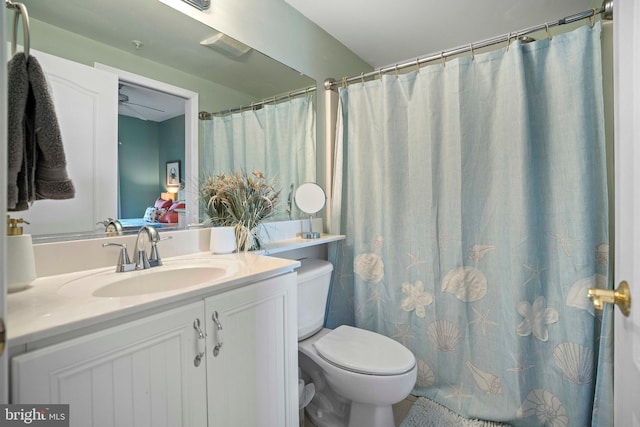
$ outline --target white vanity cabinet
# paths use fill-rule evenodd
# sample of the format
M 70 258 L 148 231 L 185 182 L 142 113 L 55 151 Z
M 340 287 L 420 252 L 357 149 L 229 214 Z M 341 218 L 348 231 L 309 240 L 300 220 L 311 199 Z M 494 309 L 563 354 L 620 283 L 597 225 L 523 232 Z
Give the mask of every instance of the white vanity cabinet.
M 205 302 L 207 323 L 207 379 L 209 410 L 209 427 L 269 427 L 298 426 L 297 309 L 297 283 L 295 274 L 288 274 L 208 298 Z
M 200 427 L 206 424 L 207 415 L 206 398 L 206 368 L 203 362 L 196 368 L 194 361 L 198 348 L 198 335 L 192 324 L 197 318 L 204 324 L 204 311 L 202 301 L 164 312 L 14 357 L 11 362 L 12 376 L 12 403 L 38 404 L 43 403 L 65 403 L 70 405 L 70 425 L 79 427 L 100 426 L 123 427 L 165 427 L 185 426 Z
M 39 404 L 44 403 L 70 403 L 70 425 L 76 427 L 181 427 L 277 427 L 298 427 L 297 362 L 297 312 L 296 273 L 287 273 L 211 296 L 123 324 L 24 353 L 11 359 L 11 403 Z M 197 318 L 203 335 L 193 326 Z M 198 363 L 194 363 L 199 352 L 204 352 Z M 215 311 L 220 328 L 212 319 Z M 215 356 L 213 350 L 221 343 Z

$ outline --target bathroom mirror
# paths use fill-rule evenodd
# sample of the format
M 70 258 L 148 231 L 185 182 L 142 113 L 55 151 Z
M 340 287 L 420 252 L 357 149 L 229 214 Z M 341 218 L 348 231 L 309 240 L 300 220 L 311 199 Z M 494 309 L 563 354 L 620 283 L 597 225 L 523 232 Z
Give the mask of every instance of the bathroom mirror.
M 312 182 L 308 182 L 299 186 L 295 192 L 294 198 L 296 206 L 303 212 L 309 215 L 309 232 L 302 232 L 302 238 L 307 239 L 316 239 L 320 237 L 320 233 L 312 231 L 312 216 L 324 208 L 326 201 L 326 194 L 320 185 Z
M 199 93 L 199 111 L 218 112 L 246 105 L 268 98 L 315 85 L 315 81 L 247 46 L 247 52 L 236 57 L 223 54 L 200 43 L 221 33 L 155 0 L 72 0 L 58 1 L 24 0 L 31 19 L 31 45 L 33 49 L 93 67 L 96 62 Z M 62 236 L 55 230 L 33 233 L 35 241 L 49 241 L 73 238 L 104 237 L 104 232 L 97 226 L 91 232 L 73 233 L 72 237 Z M 159 162 L 159 170 L 157 197 L 168 190 L 164 188 L 164 162 Z M 198 183 L 187 180 L 194 175 L 183 169 L 185 191 L 197 191 Z M 191 145 L 191 150 L 201 151 L 202 136 L 199 142 Z M 152 206 L 155 200 L 145 196 L 146 205 Z M 121 92 L 129 97 L 130 104 L 136 103 L 132 94 Z M 12 14 L 7 14 L 7 24 L 11 25 Z M 167 160 L 180 159 L 177 155 Z M 204 165 L 198 165 L 199 170 L 205 169 Z M 140 110 L 148 113 L 154 110 Z M 120 166 L 113 164 L 114 170 Z

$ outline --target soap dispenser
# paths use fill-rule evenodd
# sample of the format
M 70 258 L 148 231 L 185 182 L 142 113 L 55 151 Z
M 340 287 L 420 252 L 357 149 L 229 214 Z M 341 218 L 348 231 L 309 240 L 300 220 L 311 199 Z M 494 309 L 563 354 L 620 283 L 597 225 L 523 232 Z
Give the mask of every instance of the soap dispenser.
M 23 233 L 23 228 L 20 224 L 24 223 L 29 224 L 21 218 L 14 219 L 7 215 L 7 275 L 8 293 L 15 292 L 26 289 L 36 278 L 34 255 L 31 235 Z

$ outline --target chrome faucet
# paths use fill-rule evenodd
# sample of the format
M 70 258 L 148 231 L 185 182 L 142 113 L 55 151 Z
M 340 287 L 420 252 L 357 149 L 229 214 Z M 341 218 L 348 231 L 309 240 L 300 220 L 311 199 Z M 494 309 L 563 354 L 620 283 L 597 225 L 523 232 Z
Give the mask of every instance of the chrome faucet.
M 108 236 L 119 235 L 123 235 L 123 228 L 121 223 L 116 219 L 111 218 L 107 218 L 106 220 L 96 223 L 96 225 L 101 225 L 105 226 L 105 231 Z
M 146 225 L 138 231 L 134 256 L 134 260 L 137 270 L 147 269 L 153 267 L 163 265 L 157 247 L 157 243 L 162 240 L 171 239 L 171 236 L 161 239 L 155 227 Z M 147 237 L 147 242 L 151 242 L 151 251 L 149 256 L 147 253 L 145 240 L 140 238 L 145 236 Z

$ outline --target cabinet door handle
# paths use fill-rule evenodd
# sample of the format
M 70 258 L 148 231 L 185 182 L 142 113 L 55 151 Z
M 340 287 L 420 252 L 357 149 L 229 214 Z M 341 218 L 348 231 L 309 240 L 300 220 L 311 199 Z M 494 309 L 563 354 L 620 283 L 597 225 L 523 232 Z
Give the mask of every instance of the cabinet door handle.
M 223 329 L 218 317 L 218 312 L 214 310 L 212 317 L 213 322 L 216 324 L 216 342 L 214 347 L 213 352 L 214 357 L 217 357 L 223 344 Z
M 200 327 L 200 318 L 195 318 L 193 325 L 194 329 L 198 332 L 197 345 L 197 354 L 194 360 L 194 364 L 197 368 L 200 365 L 202 358 L 205 354 L 205 339 L 206 335 Z

